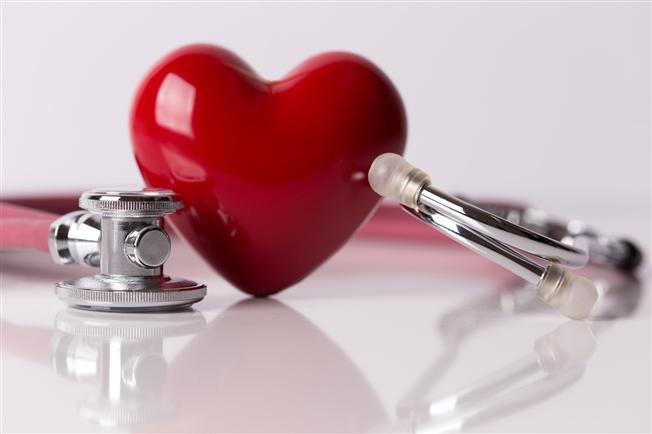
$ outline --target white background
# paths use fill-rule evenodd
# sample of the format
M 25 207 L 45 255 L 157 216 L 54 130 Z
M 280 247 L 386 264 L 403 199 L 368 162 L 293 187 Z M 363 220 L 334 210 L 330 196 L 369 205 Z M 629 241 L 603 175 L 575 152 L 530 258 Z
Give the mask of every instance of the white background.
M 409 119 L 408 158 L 429 171 L 439 188 L 481 197 L 523 198 L 558 215 L 583 218 L 608 232 L 631 236 L 650 252 L 650 3 L 514 2 L 510 3 L 292 4 L 118 4 L 2 4 L 2 195 L 10 196 L 51 192 L 75 193 L 90 187 L 141 183 L 129 144 L 128 113 L 134 91 L 145 72 L 164 54 L 186 43 L 211 42 L 234 50 L 266 78 L 278 78 L 309 56 L 327 50 L 348 50 L 367 56 L 388 73 L 403 96 Z M 539 304 L 536 310 L 510 315 L 510 294 L 500 295 L 510 276 L 491 267 L 487 261 L 465 251 L 421 245 L 353 241 L 310 277 L 276 298 L 304 315 L 347 355 L 375 392 L 391 422 L 398 420 L 397 403 L 439 359 L 452 351 L 452 365 L 442 368 L 432 396 L 447 396 L 532 353 L 536 341 L 565 322 L 559 314 Z M 581 379 L 553 396 L 516 404 L 493 420 L 468 428 L 484 432 L 571 431 L 647 432 L 650 428 L 650 329 L 649 266 L 643 266 L 641 306 L 633 317 L 590 324 L 603 329 Z M 52 341 L 20 340 L 15 349 L 5 340 L 0 356 L 2 380 L 0 431 L 86 432 L 109 429 L 79 416 L 80 404 L 96 393 L 96 384 L 67 380 L 52 370 Z M 53 281 L 88 274 L 89 269 L 55 267 L 44 254 L 3 254 L 1 320 L 26 334 L 51 333 L 63 306 L 52 294 Z M 221 326 L 214 319 L 241 296 L 181 243 L 167 266 L 167 272 L 207 283 L 210 295 L 198 306 L 213 331 Z M 451 348 L 440 329 L 451 312 L 487 321 Z M 278 397 L 261 409 L 244 406 L 243 430 L 263 412 L 274 411 L 303 379 L 289 375 L 289 383 L 278 384 Z M 233 391 L 216 388 L 212 397 L 190 393 L 176 398 L 204 405 Z M 227 360 L 240 348 L 240 334 L 228 346 L 203 348 L 208 358 L 213 350 Z M 253 387 L 245 368 L 227 375 L 237 387 Z M 209 364 L 185 367 L 211 379 L 217 368 Z M 43 360 L 25 360 L 19 351 L 31 346 Z M 183 345 L 165 342 L 165 357 L 173 358 Z M 472 308 L 475 298 L 489 297 L 489 308 Z M 261 366 L 279 358 L 272 352 L 259 354 Z M 205 431 L 219 431 L 206 413 Z M 334 386 L 347 390 L 345 371 Z M 306 369 L 299 358 L 287 371 Z M 379 420 L 377 431 L 388 431 L 388 421 Z M 260 316 L 273 329 L 275 316 Z M 316 405 L 309 390 L 304 405 Z M 344 422 L 335 413 L 330 420 Z
M 514 3 L 239 4 L 227 3 L 126 3 L 4 4 L 2 22 L 2 190 L 7 195 L 54 191 L 71 193 L 90 187 L 141 183 L 131 152 L 127 117 L 134 92 L 145 72 L 166 53 L 187 43 L 208 42 L 231 48 L 267 78 L 278 78 L 311 55 L 329 50 L 349 50 L 368 57 L 387 72 L 403 96 L 409 119 L 408 157 L 432 173 L 434 182 L 443 189 L 475 196 L 521 198 L 570 217 L 584 213 L 582 203 L 612 204 L 638 201 L 636 212 L 650 213 L 650 3 L 518 2 Z

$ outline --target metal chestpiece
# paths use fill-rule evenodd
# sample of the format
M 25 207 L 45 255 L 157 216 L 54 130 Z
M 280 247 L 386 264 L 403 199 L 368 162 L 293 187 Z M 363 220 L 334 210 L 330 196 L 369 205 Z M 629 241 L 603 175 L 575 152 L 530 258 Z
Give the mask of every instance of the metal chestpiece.
M 77 211 L 62 216 L 53 223 L 50 229 L 50 252 L 56 263 L 64 264 L 80 264 L 100 268 L 100 274 L 57 283 L 55 293 L 65 302 L 76 307 L 95 310 L 134 311 L 168 310 L 183 308 L 201 300 L 206 295 L 206 286 L 187 280 L 169 277 L 163 275 L 163 266 L 171 252 L 170 239 L 164 228 L 163 217 L 184 207 L 173 191 L 156 189 L 124 190 L 106 190 L 91 190 L 82 194 L 79 201 L 79 206 L 89 212 Z

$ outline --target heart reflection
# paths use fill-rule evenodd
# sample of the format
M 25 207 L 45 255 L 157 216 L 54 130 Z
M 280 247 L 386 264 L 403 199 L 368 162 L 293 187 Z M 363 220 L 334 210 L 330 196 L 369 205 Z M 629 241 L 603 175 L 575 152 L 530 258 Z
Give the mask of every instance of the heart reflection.
M 249 432 L 364 432 L 388 419 L 378 397 L 364 376 L 344 352 L 316 326 L 299 313 L 277 300 L 263 299 L 248 299 L 233 306 L 217 317 L 175 360 L 170 370 L 166 394 L 173 399 L 176 410 L 175 418 L 164 426 L 154 427 L 153 431 L 225 431 L 230 432 L 241 431 L 244 424 Z

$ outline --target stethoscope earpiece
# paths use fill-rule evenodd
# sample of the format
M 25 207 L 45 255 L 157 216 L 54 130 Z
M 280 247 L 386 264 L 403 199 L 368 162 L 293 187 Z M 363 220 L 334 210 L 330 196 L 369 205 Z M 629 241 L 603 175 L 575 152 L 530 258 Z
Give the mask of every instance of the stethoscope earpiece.
M 576 224 L 563 224 L 549 219 L 541 213 L 524 208 L 504 209 L 502 214 L 510 215 L 510 220 L 434 188 L 427 173 L 413 166 L 399 155 L 388 153 L 377 157 L 371 165 L 368 176 L 369 183 L 373 190 L 382 196 L 399 202 L 408 213 L 454 240 L 500 265 L 527 281 L 534 284 L 539 298 L 571 319 L 583 319 L 588 317 L 598 297 L 597 287 L 588 279 L 576 275 L 564 267 L 580 268 L 591 261 L 631 272 L 641 261 L 641 252 L 633 243 L 621 239 L 603 236 L 583 227 L 579 231 Z M 520 252 L 527 253 L 547 261 L 547 266 L 539 264 Z M 495 204 L 490 208 L 495 212 L 500 210 L 501 206 Z
M 162 271 L 171 251 L 171 240 L 164 228 L 163 216 L 176 212 L 184 206 L 173 191 L 157 189 L 136 189 L 132 190 L 94 190 L 83 193 L 79 201 L 80 206 L 89 212 L 77 211 L 62 216 L 51 225 L 49 242 L 51 255 L 58 264 L 80 264 L 100 268 L 100 274 L 57 283 L 55 293 L 65 302 L 76 307 L 95 310 L 126 311 L 163 311 L 187 307 L 203 299 L 206 294 L 206 286 L 189 280 L 165 276 Z

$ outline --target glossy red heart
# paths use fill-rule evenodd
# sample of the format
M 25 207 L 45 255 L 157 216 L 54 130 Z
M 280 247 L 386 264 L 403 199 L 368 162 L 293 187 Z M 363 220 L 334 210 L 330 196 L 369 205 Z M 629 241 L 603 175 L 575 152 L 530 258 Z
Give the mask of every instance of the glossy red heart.
M 368 186 L 366 174 L 374 158 L 384 152 L 403 153 L 406 137 L 406 119 L 400 96 L 388 78 L 371 62 L 353 54 L 335 52 L 314 56 L 279 81 L 265 81 L 235 54 L 216 46 L 193 45 L 179 49 L 163 59 L 145 79 L 137 94 L 132 113 L 132 140 L 138 164 L 148 186 L 173 189 L 182 196 L 186 208 L 172 217 L 172 223 L 205 259 L 232 284 L 245 292 L 258 296 L 273 294 L 301 280 L 342 246 L 371 213 L 380 198 Z

